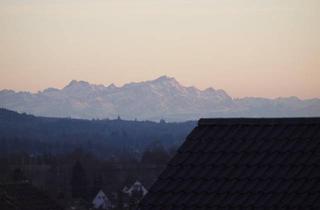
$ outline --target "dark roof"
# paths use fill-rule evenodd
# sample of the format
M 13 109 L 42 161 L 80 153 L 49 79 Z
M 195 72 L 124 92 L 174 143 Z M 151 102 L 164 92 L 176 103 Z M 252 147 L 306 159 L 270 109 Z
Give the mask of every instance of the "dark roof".
M 180 209 L 229 209 L 251 209 L 263 210 L 284 209 L 320 209 L 320 118 L 291 118 L 257 119 L 241 118 L 237 119 L 201 119 L 198 124 L 178 151 L 141 203 L 141 209 L 163 210 Z
M 0 209 L 3 210 L 64 210 L 60 206 L 41 191 L 34 187 L 30 183 L 24 182 L 26 183 L 20 183 L 0 184 Z

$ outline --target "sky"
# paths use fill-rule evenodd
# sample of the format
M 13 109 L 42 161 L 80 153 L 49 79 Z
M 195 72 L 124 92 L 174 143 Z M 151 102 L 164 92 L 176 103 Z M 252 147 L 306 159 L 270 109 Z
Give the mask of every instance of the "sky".
M 252 96 L 273 98 L 281 96 L 297 96 L 301 98 L 320 98 L 320 0 L 314 0 L 149 0 L 0 0 L 0 89 L 22 90 L 35 92 L 50 87 L 62 88 L 73 79 L 108 85 L 112 83 L 119 85 L 130 82 L 136 82 L 154 79 L 163 75 L 174 77 L 185 86 L 195 86 L 201 89 L 211 87 L 224 89 L 234 98 Z

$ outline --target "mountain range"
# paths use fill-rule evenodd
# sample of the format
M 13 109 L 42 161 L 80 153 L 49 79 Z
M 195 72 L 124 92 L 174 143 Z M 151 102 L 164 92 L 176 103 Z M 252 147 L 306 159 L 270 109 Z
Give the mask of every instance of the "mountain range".
M 50 88 L 35 93 L 25 92 L 16 92 L 12 90 L 4 90 L 0 91 L 0 107 L 20 112 L 28 113 L 39 116 L 54 117 L 65 117 L 87 119 L 112 119 L 120 117 L 124 119 L 152 120 L 181 121 L 194 120 L 205 117 L 301 117 L 320 116 L 320 99 L 314 99 L 302 100 L 296 97 L 283 97 L 272 99 L 252 97 L 240 98 L 232 98 L 223 89 L 218 89 L 210 88 L 203 90 L 193 87 L 186 87 L 180 84 L 175 78 L 163 76 L 154 80 L 134 83 L 129 83 L 119 87 L 112 84 L 108 86 L 91 84 L 87 82 L 74 80 L 62 89 Z

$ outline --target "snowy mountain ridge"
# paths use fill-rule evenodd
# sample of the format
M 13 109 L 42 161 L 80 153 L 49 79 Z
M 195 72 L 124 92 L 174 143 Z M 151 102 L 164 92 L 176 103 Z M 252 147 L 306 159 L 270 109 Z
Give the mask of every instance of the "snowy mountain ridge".
M 91 84 L 87 82 L 73 80 L 62 89 L 48 88 L 37 93 L 21 92 L 17 92 L 10 90 L 4 90 L 0 91 L 0 107 L 41 116 L 56 117 L 66 117 L 90 119 L 95 118 L 103 119 L 106 118 L 115 118 L 119 115 L 125 119 L 154 120 L 164 119 L 168 121 L 177 121 L 196 120 L 203 117 L 279 117 L 320 116 L 320 99 L 302 100 L 296 97 L 280 98 L 275 99 L 257 98 L 252 97 L 237 99 L 231 98 L 224 90 L 220 89 L 209 88 L 202 90 L 195 87 L 186 87 L 180 84 L 175 78 L 163 76 L 153 80 L 149 81 L 129 83 L 119 87 L 113 84 L 107 86 Z

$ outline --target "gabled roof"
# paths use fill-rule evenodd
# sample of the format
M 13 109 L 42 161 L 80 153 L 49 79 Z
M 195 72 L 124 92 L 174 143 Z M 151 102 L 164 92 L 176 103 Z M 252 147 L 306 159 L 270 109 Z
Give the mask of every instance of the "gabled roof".
M 142 196 L 144 196 L 148 193 L 147 189 L 143 186 L 141 182 L 137 181 L 129 188 L 126 186 L 122 189 L 122 192 L 127 194 L 131 196 L 132 196 L 133 193 L 137 192 L 141 193 Z
M 137 181 L 125 192 L 131 195 L 135 192 L 141 192 L 143 197 L 144 196 L 148 193 L 148 192 L 145 187 L 140 183 L 142 182 Z
M 199 209 L 251 209 L 257 210 L 290 209 L 320 209 L 320 118 L 294 118 L 254 119 L 201 119 L 198 124 L 178 151 L 176 155 L 169 163 L 165 170 L 151 188 L 141 204 L 141 210 L 150 209 L 155 210 L 186 209 L 190 210 Z
M 100 190 L 97 194 L 95 198 L 93 199 L 92 203 L 94 207 L 98 209 L 98 208 L 105 209 L 106 209 L 111 206 L 110 200 L 108 198 L 102 190 Z

